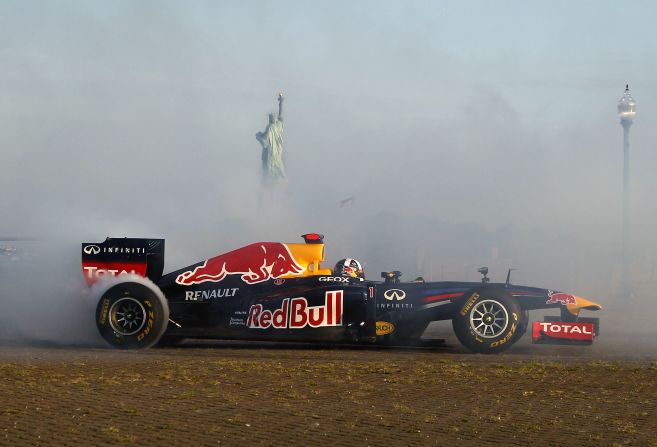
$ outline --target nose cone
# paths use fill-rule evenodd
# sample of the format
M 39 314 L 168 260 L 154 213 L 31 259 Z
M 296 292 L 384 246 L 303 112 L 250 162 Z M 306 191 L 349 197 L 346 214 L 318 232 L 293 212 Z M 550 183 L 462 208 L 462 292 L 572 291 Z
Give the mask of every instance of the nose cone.
M 583 298 L 576 295 L 576 304 L 567 304 L 566 306 L 568 311 L 575 316 L 579 315 L 581 309 L 594 311 L 601 310 L 602 306 L 596 303 Z

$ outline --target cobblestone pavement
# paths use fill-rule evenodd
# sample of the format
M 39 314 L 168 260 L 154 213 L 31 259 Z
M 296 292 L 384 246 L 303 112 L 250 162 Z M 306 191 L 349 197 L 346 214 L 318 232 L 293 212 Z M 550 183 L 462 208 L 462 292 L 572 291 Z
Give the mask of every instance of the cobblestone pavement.
M 42 445 L 314 445 L 348 446 L 419 445 L 496 445 L 595 446 L 606 445 L 657 446 L 657 362 L 579 358 L 571 351 L 543 351 L 543 357 L 525 353 L 521 347 L 514 353 L 495 356 L 469 355 L 450 348 L 418 349 L 366 349 L 236 344 L 198 345 L 133 352 L 86 348 L 35 348 L 15 346 L 0 347 L 0 445 L 15 446 Z

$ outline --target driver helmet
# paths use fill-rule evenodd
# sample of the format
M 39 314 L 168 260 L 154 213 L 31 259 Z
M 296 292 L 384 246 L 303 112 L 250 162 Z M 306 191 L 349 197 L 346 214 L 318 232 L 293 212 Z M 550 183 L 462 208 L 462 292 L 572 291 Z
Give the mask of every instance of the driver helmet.
M 363 281 L 365 277 L 363 268 L 360 262 L 355 259 L 351 258 L 347 258 L 339 261 L 336 265 L 333 273 L 337 276 L 356 278 L 362 279 Z

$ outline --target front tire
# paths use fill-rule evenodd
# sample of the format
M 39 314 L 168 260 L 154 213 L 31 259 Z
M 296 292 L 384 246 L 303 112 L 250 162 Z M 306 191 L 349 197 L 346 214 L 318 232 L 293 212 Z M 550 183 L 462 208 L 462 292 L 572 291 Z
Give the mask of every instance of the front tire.
M 500 352 L 508 348 L 520 338 L 517 333 L 522 331 L 525 315 L 516 300 L 503 289 L 487 288 L 481 288 L 471 292 L 464 301 L 452 320 L 455 333 L 460 342 L 469 350 L 473 352 L 487 354 Z
M 102 337 L 113 347 L 121 349 L 142 349 L 150 347 L 157 343 L 164 333 L 168 325 L 169 313 L 168 303 L 159 288 L 149 280 L 142 278 L 137 278 L 108 283 L 101 292 L 101 296 L 96 309 L 96 325 Z
M 512 344 L 519 340 L 527 331 L 529 323 L 529 311 L 525 310 L 521 310 L 518 326 L 515 333 L 513 337 Z

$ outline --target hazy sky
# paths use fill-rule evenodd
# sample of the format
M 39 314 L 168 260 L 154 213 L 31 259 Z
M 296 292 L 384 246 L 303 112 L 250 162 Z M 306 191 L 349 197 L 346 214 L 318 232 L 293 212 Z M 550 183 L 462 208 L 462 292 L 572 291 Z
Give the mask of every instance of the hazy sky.
M 604 264 L 607 277 L 613 272 L 620 227 L 622 158 L 622 135 L 615 107 L 628 81 L 639 107 L 632 133 L 632 206 L 635 243 L 649 270 L 656 260 L 651 236 L 657 223 L 656 179 L 657 95 L 657 3 L 650 1 L 326 1 L 5 1 L 0 2 L 0 210 L 0 235 L 59 234 L 74 239 L 129 235 L 167 237 L 169 261 L 178 266 L 257 239 L 296 240 L 301 232 L 316 230 L 326 234 L 334 257 L 361 249 L 376 269 L 388 266 L 379 258 L 399 256 L 401 263 L 426 274 L 421 248 L 437 262 L 476 262 L 496 250 L 500 258 L 531 264 L 534 258 L 554 261 L 565 249 L 570 254 L 553 276 L 571 271 L 574 258 L 585 279 L 587 260 Z M 259 192 L 260 148 L 253 134 L 264 129 L 278 91 L 285 92 L 285 152 L 290 182 L 285 190 L 269 195 Z M 339 208 L 339 200 L 355 194 L 356 206 Z

